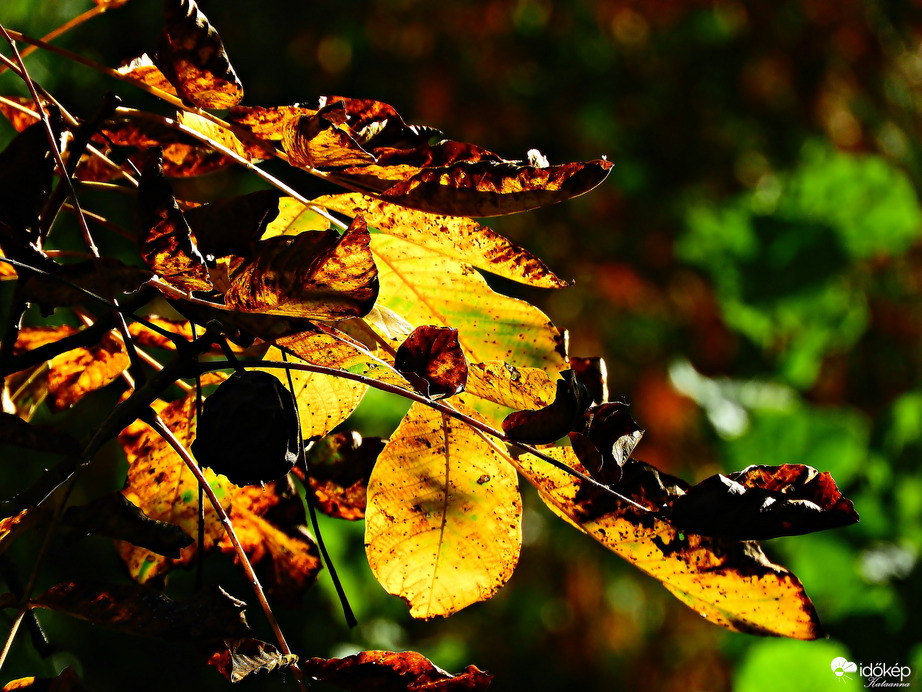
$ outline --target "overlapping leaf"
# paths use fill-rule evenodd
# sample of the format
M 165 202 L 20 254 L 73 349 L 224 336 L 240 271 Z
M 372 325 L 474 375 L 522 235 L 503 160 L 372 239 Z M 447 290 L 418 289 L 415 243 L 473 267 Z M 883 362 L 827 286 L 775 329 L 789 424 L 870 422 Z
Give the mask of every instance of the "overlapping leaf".
M 67 433 L 61 430 L 32 424 L 11 412 L 0 411 L 0 443 L 40 451 L 61 454 L 76 454 L 79 450 L 79 445 L 75 439 Z
M 325 208 L 352 216 L 362 214 L 369 225 L 381 232 L 396 236 L 477 268 L 515 281 L 542 288 L 559 288 L 568 285 L 535 256 L 486 227 L 469 218 L 435 214 L 407 208 L 358 193 L 347 193 L 320 197 L 313 202 Z
M 259 488 L 238 489 L 223 478 L 206 469 L 205 476 L 228 511 L 238 536 L 253 564 L 264 576 L 268 586 L 281 599 L 292 602 L 312 583 L 320 566 L 316 546 L 303 528 L 304 510 L 300 500 L 292 495 L 285 480 Z M 198 490 L 195 478 L 182 461 L 154 431 L 143 423 L 135 422 L 118 437 L 130 462 L 124 495 L 152 518 L 177 524 L 190 536 L 197 536 Z M 136 580 L 144 584 L 160 578 L 175 564 L 188 565 L 195 556 L 196 544 L 184 548 L 178 561 L 123 542 L 118 544 L 119 553 Z M 190 396 L 165 405 L 160 413 L 161 418 L 188 449 L 195 436 L 195 398 Z M 233 549 L 212 506 L 205 502 L 205 550 L 218 546 L 223 552 L 232 553 Z
M 417 391 L 430 398 L 437 399 L 460 393 L 464 389 L 468 374 L 467 362 L 459 343 L 457 329 L 424 325 L 413 331 L 397 350 L 395 358 L 395 367 L 414 387 Z
M 321 319 L 337 320 L 366 314 L 374 304 L 378 293 L 378 272 L 369 247 L 370 239 L 367 226 L 357 217 L 342 236 L 334 232 L 303 232 L 295 237 L 272 237 L 259 242 L 253 260 L 231 264 L 228 268 L 230 286 L 223 297 L 227 306 L 239 310 Z
M 586 387 L 579 382 L 571 369 L 562 372 L 556 384 L 556 394 L 553 402 L 538 410 L 514 411 L 503 420 L 502 427 L 508 438 L 515 441 L 533 444 L 549 444 L 568 434 L 581 422 L 584 413 L 591 403 L 591 396 Z
M 302 670 L 316 679 L 353 692 L 479 692 L 489 687 L 493 676 L 478 669 L 474 666 L 468 666 L 462 673 L 452 675 L 438 668 L 420 654 L 413 652 L 364 651 L 354 655 L 339 659 L 311 658 L 303 664 Z
M 372 571 L 385 590 L 406 600 L 412 616 L 419 618 L 445 617 L 475 602 L 488 599 L 509 579 L 517 561 L 521 542 L 521 501 L 514 472 L 491 444 L 469 426 L 420 404 L 413 405 L 380 455 L 369 480 L 365 538 L 366 552 Z
M 31 606 L 50 609 L 131 635 L 186 640 L 221 639 L 246 636 L 249 631 L 243 611 L 246 604 L 234 598 L 217 586 L 194 598 L 184 601 L 176 601 L 140 585 L 128 584 L 105 584 L 94 582 L 66 582 L 54 586 L 30 601 Z
M 545 503 L 556 513 L 628 561 L 658 580 L 682 601 L 711 621 L 737 631 L 802 639 L 816 639 L 823 634 L 816 612 L 798 579 L 786 569 L 770 562 L 756 543 L 716 539 L 683 532 L 657 513 L 660 504 L 669 497 L 657 474 L 638 468 L 643 485 L 629 485 L 634 499 L 649 507 L 651 511 L 636 509 L 530 455 L 524 455 L 512 461 L 523 476 L 536 487 Z M 575 469 L 586 473 L 570 447 L 557 447 L 546 452 Z
M 678 527 L 706 535 L 735 539 L 760 539 L 802 534 L 849 525 L 859 520 L 852 501 L 842 496 L 830 474 L 803 465 L 786 464 L 779 466 L 753 465 L 739 472 L 712 476 L 685 491 L 670 504 L 668 516 Z
M 550 166 L 543 162 L 510 161 L 474 145 L 445 140 L 430 145 L 429 140 L 436 132 L 428 128 L 406 125 L 390 105 L 367 99 L 351 99 L 338 97 L 322 97 L 317 110 L 294 106 L 271 109 L 246 109 L 231 116 L 237 124 L 252 128 L 252 132 L 263 138 L 280 141 L 292 164 L 320 171 L 354 189 L 359 188 L 389 202 L 437 214 L 478 217 L 515 213 L 559 202 L 586 193 L 604 180 L 613 164 L 606 160 Z
M 50 361 L 47 379 L 47 390 L 50 397 L 48 401 L 50 408 L 55 411 L 62 410 L 71 406 L 88 394 L 111 383 L 131 364 L 121 340 L 109 332 L 103 336 L 99 344 L 86 348 L 76 348 L 56 356 Z
M 163 171 L 160 156 L 155 156 L 149 160 L 139 185 L 136 212 L 141 255 L 148 267 L 169 283 L 184 291 L 207 291 L 213 289 L 204 259 L 191 239 L 191 230 L 173 195 L 170 186 L 163 178 Z

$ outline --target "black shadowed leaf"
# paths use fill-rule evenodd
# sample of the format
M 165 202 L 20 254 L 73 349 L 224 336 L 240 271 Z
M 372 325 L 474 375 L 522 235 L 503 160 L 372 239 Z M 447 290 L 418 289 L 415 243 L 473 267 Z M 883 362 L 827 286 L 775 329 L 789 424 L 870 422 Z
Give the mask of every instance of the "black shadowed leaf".
M 494 676 L 469 665 L 461 674 L 453 675 L 437 667 L 419 653 L 408 651 L 399 653 L 384 651 L 365 651 L 340 659 L 311 658 L 302 665 L 302 671 L 316 679 L 352 692 L 462 692 L 476 692 L 488 689 Z
M 65 582 L 52 587 L 30 602 L 31 606 L 50 609 L 78 618 L 87 620 L 97 625 L 131 635 L 184 640 L 227 639 L 247 636 L 249 631 L 244 614 L 245 603 L 234 598 L 218 587 L 214 587 L 189 600 L 175 601 L 144 586 L 88 582 Z
M 79 443 L 66 432 L 32 424 L 11 413 L 0 412 L 0 442 L 29 449 L 60 454 L 76 454 L 80 448 Z
M 577 380 L 575 373 L 571 369 L 560 373 L 561 379 L 557 380 L 555 400 L 549 405 L 537 410 L 516 411 L 508 415 L 502 422 L 502 428 L 511 440 L 535 444 L 546 444 L 554 442 L 579 427 L 584 413 L 591 403 L 591 395 L 585 386 Z
M 185 213 L 185 217 L 195 237 L 197 246 L 202 253 L 216 258 L 231 255 L 249 257 L 253 255 L 253 245 L 262 235 L 266 227 L 278 214 L 278 202 L 280 194 L 273 190 L 265 190 L 218 201 L 190 209 Z
M 194 540 L 177 525 L 152 519 L 139 508 L 124 497 L 121 492 L 113 492 L 98 499 L 87 505 L 69 507 L 62 520 L 64 525 L 72 529 L 122 540 L 171 558 L 179 558 L 181 549 L 191 544 Z
M 153 61 L 185 100 L 200 108 L 225 109 L 238 105 L 243 96 L 243 87 L 230 63 L 222 42 L 217 32 L 193 0 L 165 0 L 165 27 L 161 34 Z
M 293 654 L 282 654 L 275 646 L 256 639 L 248 638 L 246 639 L 228 639 L 220 643 L 208 660 L 208 664 L 214 667 L 232 683 L 236 683 L 255 673 L 266 673 L 285 668 L 297 663 L 298 657 Z
M 90 692 L 81 684 L 77 674 L 72 667 L 66 667 L 56 678 L 32 677 L 22 678 L 8 682 L 3 688 L 3 692 L 21 691 L 28 692 Z
M 313 493 L 317 508 L 329 516 L 350 520 L 358 520 L 365 516 L 367 483 L 378 456 L 384 447 L 386 441 L 376 437 L 362 437 L 356 431 L 329 434 L 311 446 L 307 456 L 310 488 Z
M 431 398 L 442 398 L 457 394 L 464 390 L 468 373 L 467 362 L 458 340 L 458 329 L 425 325 L 414 330 L 398 348 L 395 359 L 395 367 L 420 393 Z
M 162 152 L 157 152 L 148 159 L 139 185 L 136 206 L 136 223 L 139 234 L 140 253 L 147 266 L 167 282 L 184 291 L 211 291 L 212 286 L 204 259 L 192 241 L 189 226 L 172 193 L 170 186 L 163 178 L 162 161 Z
M 618 483 L 621 479 L 621 469 L 628 460 L 644 432 L 630 416 L 627 403 L 621 402 L 612 402 L 590 407 L 584 414 L 582 428 L 570 434 L 571 443 L 577 456 L 595 478 L 601 482 L 610 485 Z
M 754 465 L 736 473 L 715 475 L 690 488 L 672 501 L 667 514 L 678 527 L 704 535 L 744 540 L 803 534 L 850 525 L 857 522 L 859 518 L 852 501 L 842 496 L 830 474 L 804 465 L 788 464 L 779 466 Z
M 280 478 L 289 472 L 297 459 L 298 429 L 297 413 L 291 395 L 278 378 L 261 371 L 236 372 L 206 398 L 198 425 L 196 438 L 190 447 L 199 463 L 226 477 L 237 486 L 255 485 Z

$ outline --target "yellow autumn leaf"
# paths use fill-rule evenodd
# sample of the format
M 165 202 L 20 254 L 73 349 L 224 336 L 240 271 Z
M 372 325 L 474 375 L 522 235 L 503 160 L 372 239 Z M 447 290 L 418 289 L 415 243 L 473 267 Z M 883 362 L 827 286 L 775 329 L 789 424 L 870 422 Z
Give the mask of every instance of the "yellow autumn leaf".
M 363 214 L 368 225 L 384 233 L 396 236 L 445 256 L 511 280 L 542 288 L 560 288 L 569 284 L 555 275 L 547 266 L 531 253 L 470 218 L 433 214 L 393 204 L 359 193 L 347 193 L 316 198 L 313 202 L 325 208 L 352 216 Z
M 521 544 L 521 501 L 514 472 L 491 444 L 469 426 L 421 404 L 413 405 L 379 456 L 369 481 L 365 539 L 367 557 L 375 577 L 389 593 L 400 596 L 408 603 L 412 617 L 430 618 L 450 615 L 471 604 L 488 599 L 510 578 L 517 562 Z
M 338 377 L 293 369 L 290 371 L 299 414 L 302 435 L 305 440 L 322 437 L 351 415 L 366 393 L 367 385 Z M 353 363 L 355 352 L 346 345 L 338 345 L 333 338 L 323 334 L 315 334 L 313 347 L 322 351 L 324 366 L 341 368 Z M 273 368 L 264 369 L 281 380 L 287 389 L 288 381 L 284 370 Z M 282 353 L 276 348 L 271 348 L 266 355 L 267 360 L 282 360 Z M 296 364 L 300 359 L 290 358 Z M 301 340 L 302 348 L 306 342 Z
M 730 541 L 684 533 L 654 514 L 630 507 L 598 492 L 581 481 L 531 455 L 524 455 L 516 459 L 509 459 L 526 479 L 537 488 L 544 502 L 557 514 L 632 564 L 658 580 L 680 600 L 709 620 L 735 631 L 808 640 L 823 636 L 816 612 L 798 579 L 786 569 L 770 562 L 757 543 L 750 541 Z M 557 447 L 544 452 L 574 469 L 586 473 L 570 447 Z
M 126 498 L 151 518 L 180 526 L 187 534 L 194 537 L 198 531 L 198 486 L 195 477 L 182 460 L 154 430 L 144 423 L 136 421 L 118 436 L 129 462 L 126 486 L 123 492 Z M 194 558 L 197 548 L 195 543 L 183 549 L 179 559 L 175 560 L 120 540 L 117 544 L 118 553 L 127 565 L 131 576 L 140 583 L 145 583 L 164 574 L 176 564 L 189 565 Z M 189 396 L 168 404 L 159 411 L 160 417 L 187 449 L 195 438 L 195 396 Z M 224 531 L 216 512 L 209 502 L 205 506 L 205 549 L 210 549 L 223 535 Z M 230 503 L 230 482 L 205 468 L 204 475 L 227 510 Z
M 468 377 L 465 389 L 468 394 L 514 410 L 531 410 L 541 408 L 551 403 L 556 397 L 556 382 L 542 368 L 516 367 L 502 360 L 468 364 Z
M 564 337 L 545 314 L 527 302 L 502 295 L 490 289 L 483 277 L 471 266 L 402 239 L 378 233 L 372 236 L 371 247 L 380 280 L 379 303 L 399 314 L 414 326 L 430 325 L 456 328 L 459 332 L 459 341 L 471 363 L 495 360 L 514 362 L 517 366 L 540 367 L 553 376 L 565 368 Z

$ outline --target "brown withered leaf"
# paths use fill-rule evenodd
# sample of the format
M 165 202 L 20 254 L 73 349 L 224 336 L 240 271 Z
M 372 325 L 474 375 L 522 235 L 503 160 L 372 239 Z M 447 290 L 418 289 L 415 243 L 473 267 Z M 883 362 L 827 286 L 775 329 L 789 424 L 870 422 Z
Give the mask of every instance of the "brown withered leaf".
M 486 227 L 469 218 L 433 214 L 392 204 L 360 193 L 347 193 L 316 198 L 313 202 L 330 210 L 354 216 L 362 214 L 369 225 L 379 231 L 402 238 L 483 270 L 515 281 L 542 288 L 561 288 L 569 284 L 557 276 L 539 259 L 529 252 Z
M 229 265 L 229 275 L 231 284 L 224 297 L 226 306 L 237 310 L 320 319 L 334 320 L 364 315 L 372 308 L 378 295 L 378 273 L 370 248 L 370 236 L 363 220 L 357 216 L 341 237 L 335 231 L 319 232 L 304 231 L 294 238 L 281 236 L 265 239 L 256 244 L 255 259 Z
M 197 246 L 204 254 L 217 258 L 229 255 L 235 255 L 248 258 L 253 256 L 255 244 L 264 233 L 267 225 L 278 216 L 278 202 L 280 194 L 273 190 L 263 190 L 257 192 L 219 200 L 213 203 L 199 206 L 185 212 L 185 217 L 195 237 Z
M 395 367 L 414 387 L 420 393 L 434 399 L 445 398 L 463 391 L 467 380 L 468 371 L 467 362 L 458 340 L 458 329 L 425 325 L 414 330 L 398 348 L 395 359 Z
M 583 415 L 591 403 L 591 396 L 585 386 L 577 380 L 575 373 L 571 369 L 560 373 L 561 378 L 556 382 L 556 396 L 552 403 L 538 410 L 517 411 L 510 414 L 503 420 L 502 426 L 504 431 L 511 440 L 536 444 L 546 444 L 554 442 L 575 429 L 580 423 Z
M 290 117 L 283 122 L 282 145 L 288 156 L 290 165 L 326 171 L 351 167 L 362 167 L 375 163 L 375 157 L 368 152 L 356 141 L 354 132 L 346 123 L 348 118 L 340 101 L 324 107 L 313 114 Z
M 158 40 L 157 50 L 153 60 L 174 87 L 181 97 L 197 107 L 211 109 L 228 109 L 238 104 L 243 96 L 243 87 L 230 63 L 219 34 L 193 0 L 166 0 L 165 5 L 165 27 Z
M 280 653 L 276 647 L 263 641 L 249 638 L 245 639 L 227 639 L 219 644 L 216 651 L 209 657 L 208 664 L 214 667 L 231 682 L 236 683 L 255 673 L 270 672 L 291 666 L 297 663 L 298 659 L 297 655 Z
M 192 641 L 246 637 L 249 631 L 244 614 L 245 603 L 234 598 L 218 587 L 212 587 L 194 598 L 182 601 L 175 601 L 155 591 L 140 585 L 109 584 L 87 581 L 83 582 L 65 582 L 52 587 L 30 602 L 31 606 L 50 609 L 130 635 Z
M 651 511 L 641 510 L 626 504 L 595 486 L 573 477 L 529 454 L 509 460 L 524 477 L 537 488 L 542 499 L 554 512 L 629 562 L 658 580 L 681 601 L 711 621 L 733 630 L 755 634 L 807 639 L 822 638 L 823 633 L 814 607 L 797 578 L 786 569 L 769 561 L 757 543 L 705 537 L 680 530 L 658 511 L 688 485 L 640 462 L 629 460 L 624 467 L 624 478 L 616 489 Z M 586 472 L 570 447 L 556 447 L 543 451 L 579 472 Z
M 340 659 L 312 658 L 302 664 L 301 669 L 313 678 L 353 692 L 478 692 L 489 688 L 493 676 L 469 664 L 462 673 L 452 675 L 439 668 L 419 653 L 408 651 L 399 653 L 384 651 L 365 651 Z
M 103 336 L 99 344 L 86 348 L 77 348 L 54 357 L 50 362 L 48 381 L 49 406 L 54 412 L 68 408 L 88 394 L 108 385 L 121 375 L 131 364 L 121 338 L 110 332 Z
M 176 559 L 180 558 L 180 551 L 191 544 L 194 539 L 188 535 L 177 525 L 152 519 L 139 508 L 126 499 L 122 493 L 114 492 L 97 499 L 86 505 L 68 507 L 61 522 L 69 528 L 87 533 L 91 533 L 126 541 L 136 546 L 145 548 L 155 553 Z
M 488 217 L 522 212 L 558 203 L 586 193 L 604 182 L 613 164 L 605 159 L 543 167 L 528 165 L 521 162 L 472 159 L 461 161 L 448 166 L 423 169 L 413 177 L 389 187 L 380 193 L 383 200 L 431 212 L 461 216 Z
M 88 692 L 87 688 L 82 685 L 76 673 L 72 667 L 66 667 L 56 678 L 27 677 L 10 681 L 2 688 L 2 692 L 12 692 L 16 690 L 22 690 L 28 692 Z
M 14 414 L 6 412 L 0 412 L 0 443 L 46 452 L 61 454 L 75 454 L 80 450 L 79 442 L 66 432 L 57 429 L 31 424 Z
M 329 516 L 349 520 L 364 519 L 367 497 L 367 484 L 375 463 L 385 444 L 384 439 L 373 437 L 363 437 L 355 431 L 330 434 L 313 444 L 307 454 L 310 490 L 313 494 L 317 509 Z
M 136 205 L 136 221 L 139 234 L 139 247 L 141 255 L 148 267 L 172 285 L 184 291 L 207 291 L 213 289 L 204 259 L 192 241 L 190 228 L 172 193 L 171 186 L 163 179 L 162 154 L 150 156 L 144 169 L 139 186 Z
M 109 142 L 120 149 L 129 148 L 129 159 L 139 168 L 143 168 L 148 150 L 158 147 L 163 149 L 163 174 L 167 177 L 191 177 L 213 172 L 232 165 L 232 159 L 205 145 L 189 135 L 155 120 L 120 116 L 107 121 L 102 129 L 102 133 L 93 137 L 94 145 L 107 153 L 111 153 Z M 105 181 L 116 177 L 116 171 L 93 156 L 83 159 L 77 170 L 77 176 L 80 180 L 95 181 Z
M 138 347 L 157 348 L 171 350 L 175 350 L 175 343 L 164 336 L 150 329 L 140 322 L 131 322 L 127 329 Z M 146 316 L 145 320 L 190 342 L 193 340 L 193 332 L 190 322 L 168 319 L 155 316 Z
M 690 488 L 673 500 L 666 514 L 676 526 L 702 535 L 741 540 L 754 540 L 804 534 L 849 525 L 859 520 L 852 501 L 842 496 L 830 474 L 805 465 L 786 464 L 779 466 L 754 465 L 735 473 L 714 475 Z
M 316 114 L 318 110 L 299 104 L 288 106 L 269 107 L 255 106 L 235 106 L 228 114 L 227 121 L 245 128 L 260 139 L 281 142 L 286 122 L 290 117 L 309 116 Z
M 117 72 L 129 80 L 142 83 L 174 96 L 179 95 L 174 87 L 148 54 L 144 54 L 124 62 L 117 68 Z
M 146 269 L 126 265 L 116 258 L 105 257 L 95 261 L 86 261 L 63 265 L 54 264 L 45 268 L 55 278 L 34 274 L 27 274 L 21 284 L 26 298 L 39 306 L 43 314 L 49 315 L 58 307 L 70 307 L 97 303 L 84 292 L 70 285 L 74 284 L 79 287 L 100 296 L 133 292 L 152 277 L 152 273 Z

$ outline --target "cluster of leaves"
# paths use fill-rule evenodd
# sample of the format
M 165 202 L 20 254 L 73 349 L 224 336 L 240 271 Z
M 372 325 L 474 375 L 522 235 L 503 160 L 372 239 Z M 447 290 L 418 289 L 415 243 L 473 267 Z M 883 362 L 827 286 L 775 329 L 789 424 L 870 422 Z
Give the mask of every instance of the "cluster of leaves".
M 57 465 L 4 501 L 0 552 L 23 537 L 73 530 L 110 536 L 134 584 L 66 582 L 33 594 L 42 556 L 24 588 L 12 584 L 1 605 L 19 611 L 10 638 L 35 609 L 51 609 L 123 632 L 194 641 L 207 661 L 231 680 L 281 668 L 352 689 L 485 689 L 491 677 L 472 667 L 453 677 L 412 653 L 367 652 L 341 660 L 298 660 L 275 625 L 278 648 L 255 637 L 243 618 L 244 603 L 216 587 L 176 602 L 159 593 L 170 570 L 198 562 L 208 550 L 234 554 L 257 587 L 254 596 L 275 624 L 261 585 L 276 604 L 296 604 L 321 570 L 322 543 L 307 531 L 305 507 L 346 520 L 364 519 L 367 561 L 383 588 L 405 600 L 414 618 L 445 617 L 494 595 L 511 577 L 522 545 L 520 477 L 532 484 L 553 512 L 655 578 L 702 616 L 735 631 L 810 639 L 823 634 L 814 608 L 794 574 L 768 560 L 755 540 L 845 526 L 858 518 L 829 475 L 803 465 L 760 465 L 690 485 L 631 457 L 642 435 L 623 402 L 610 400 L 600 361 L 568 356 L 565 335 L 536 307 L 493 291 L 480 271 L 527 285 L 556 290 L 568 285 L 533 255 L 473 219 L 528 211 L 585 193 L 604 181 L 612 165 L 606 159 L 552 166 L 535 150 L 523 161 L 509 161 L 475 145 L 446 140 L 432 128 L 408 125 L 390 105 L 366 99 L 326 96 L 311 106 L 240 106 L 244 91 L 215 29 L 192 0 L 166 0 L 163 30 L 153 50 L 107 73 L 180 109 L 175 118 L 121 107 L 109 97 L 92 118 L 76 119 L 33 83 L 17 52 L 3 62 L 29 84 L 33 99 L 1 98 L 2 110 L 21 134 L 0 155 L 0 236 L 5 278 L 17 282 L 0 352 L 0 373 L 4 378 L 1 442 L 60 455 Z M 53 412 L 88 404 L 87 395 L 118 381 L 125 391 L 117 408 L 98 417 L 84 440 L 67 439 L 29 421 L 43 403 Z M 169 182 L 237 165 L 247 168 L 272 188 L 204 204 L 176 198 Z M 372 386 L 414 402 L 389 440 L 366 439 L 340 429 Z M 119 440 L 129 463 L 123 489 L 79 506 L 70 491 L 112 438 Z M 134 230 L 84 211 L 73 189 L 131 192 L 136 197 Z M 335 185 L 339 192 L 308 198 L 256 166 L 274 158 Z M 54 248 L 61 209 L 76 214 L 87 250 L 75 262 Z M 129 237 L 137 248 L 137 263 L 100 256 L 93 238 L 100 230 Z M 47 315 L 66 308 L 79 325 L 19 326 L 30 303 Z M 291 392 L 297 425 L 261 425 L 289 405 L 283 392 Z M 256 373 L 275 384 L 240 387 Z

